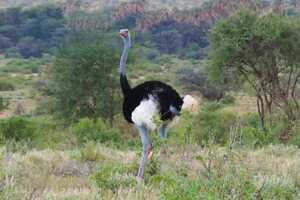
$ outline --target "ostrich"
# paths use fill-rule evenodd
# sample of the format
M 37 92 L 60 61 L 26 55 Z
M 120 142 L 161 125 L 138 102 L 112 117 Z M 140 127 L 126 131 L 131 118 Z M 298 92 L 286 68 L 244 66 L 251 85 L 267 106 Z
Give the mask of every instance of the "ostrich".
M 173 120 L 175 116 L 179 115 L 179 113 L 183 104 L 183 100 L 175 90 L 170 86 L 159 81 L 147 81 L 135 87 L 131 88 L 128 82 L 125 71 L 125 67 L 129 49 L 131 46 L 131 41 L 130 34 L 128 29 L 121 29 L 119 34 L 123 40 L 124 45 L 119 67 L 120 73 L 120 81 L 122 92 L 124 97 L 123 106 L 123 113 L 126 121 L 135 125 L 139 131 L 142 144 L 142 155 L 137 176 L 137 181 L 140 182 L 144 179 L 144 169 L 146 161 L 152 156 L 152 147 L 147 133 L 152 130 L 158 129 L 157 130 L 162 139 L 166 139 L 166 130 L 169 122 Z M 162 121 L 162 124 L 158 127 L 153 121 L 154 116 L 158 115 Z

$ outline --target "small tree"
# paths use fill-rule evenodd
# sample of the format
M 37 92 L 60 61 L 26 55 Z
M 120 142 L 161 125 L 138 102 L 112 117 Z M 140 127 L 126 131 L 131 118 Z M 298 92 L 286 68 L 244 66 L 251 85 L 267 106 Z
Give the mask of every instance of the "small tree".
M 300 116 L 300 109 L 296 95 L 297 84 L 300 77 L 300 20 L 296 17 L 271 14 L 260 16 L 249 11 L 241 11 L 228 19 L 220 21 L 212 30 L 210 36 L 211 47 L 210 56 L 212 60 L 212 71 L 216 74 L 221 76 L 224 71 L 229 71 L 237 77 L 243 77 L 245 81 L 249 82 L 256 93 L 258 111 L 260 115 L 262 127 L 265 127 L 265 119 L 267 115 L 271 126 L 274 107 L 283 112 L 288 122 L 288 127 L 282 134 L 286 139 L 294 121 Z
M 67 119 L 75 120 L 79 118 L 86 117 L 95 119 L 100 116 L 109 120 L 112 125 L 115 113 L 119 111 L 119 86 L 117 73 L 117 69 L 119 57 L 119 53 L 115 51 L 112 47 L 108 45 L 101 39 L 97 39 L 93 38 L 93 41 L 88 41 L 82 38 L 85 37 L 76 37 L 76 39 L 69 40 L 59 51 L 52 68 L 50 71 L 50 75 L 52 86 L 52 92 L 56 99 L 56 104 L 57 112 Z

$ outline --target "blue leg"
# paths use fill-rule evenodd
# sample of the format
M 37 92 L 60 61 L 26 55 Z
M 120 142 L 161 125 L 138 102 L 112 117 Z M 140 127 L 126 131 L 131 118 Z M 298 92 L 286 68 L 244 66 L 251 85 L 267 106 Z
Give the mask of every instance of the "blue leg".
M 139 132 L 141 139 L 143 148 L 142 149 L 142 155 L 138 172 L 137 177 L 137 181 L 140 183 L 144 176 L 144 172 L 145 164 L 146 162 L 148 157 L 150 157 L 152 153 L 152 149 L 150 141 L 147 134 L 147 130 L 145 126 L 141 125 L 143 126 L 138 126 Z
M 167 127 L 167 124 L 163 124 L 158 128 L 158 132 L 160 136 L 160 137 L 162 140 L 166 139 L 167 135 L 166 131 Z
M 162 155 L 166 155 L 167 154 L 165 141 L 167 137 L 167 125 L 168 124 L 164 123 L 158 128 L 158 132 L 162 141 L 162 145 L 160 149 L 160 153 L 158 154 Z

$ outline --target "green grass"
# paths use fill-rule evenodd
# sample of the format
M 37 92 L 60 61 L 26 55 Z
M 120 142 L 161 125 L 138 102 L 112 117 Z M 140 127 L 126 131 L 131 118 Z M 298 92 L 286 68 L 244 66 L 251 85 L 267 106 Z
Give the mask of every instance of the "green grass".
M 41 59 L 36 59 L 32 58 L 34 59 L 7 59 L 6 63 L 0 68 L 0 72 L 9 73 L 35 73 L 39 72 L 39 68 L 46 63 Z
M 101 159 L 82 159 L 81 151 L 89 147 L 76 148 L 66 151 L 41 150 L 43 151 L 31 150 L 24 153 L 17 152 L 13 153 L 2 147 L 0 156 L 1 160 L 0 180 L 1 184 L 0 193 L 1 199 L 17 200 L 34 195 L 42 199 L 100 199 L 150 199 L 202 199 L 206 200 L 215 199 L 241 199 L 245 200 L 258 199 L 280 199 L 284 200 L 300 198 L 300 177 L 298 173 L 300 150 L 290 146 L 268 146 L 257 150 L 247 149 L 236 149 L 230 150 L 213 145 L 202 148 L 183 145 L 169 145 L 168 150 L 168 156 L 164 156 L 155 154 L 152 161 L 147 164 L 145 182 L 142 186 L 136 184 L 135 177 L 139 156 L 138 152 L 116 150 L 105 147 L 100 144 L 93 144 L 92 148 L 96 147 Z

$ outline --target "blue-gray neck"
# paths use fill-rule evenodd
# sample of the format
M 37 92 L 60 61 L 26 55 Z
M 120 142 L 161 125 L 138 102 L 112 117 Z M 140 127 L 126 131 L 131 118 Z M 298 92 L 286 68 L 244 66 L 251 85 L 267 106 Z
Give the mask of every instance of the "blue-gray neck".
M 125 75 L 126 67 L 126 63 L 128 55 L 129 48 L 131 47 L 131 40 L 129 34 L 127 38 L 123 38 L 123 43 L 124 43 L 122 55 L 121 56 L 119 68 L 120 72 L 121 75 Z

